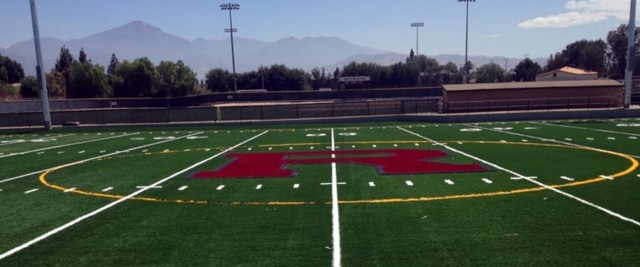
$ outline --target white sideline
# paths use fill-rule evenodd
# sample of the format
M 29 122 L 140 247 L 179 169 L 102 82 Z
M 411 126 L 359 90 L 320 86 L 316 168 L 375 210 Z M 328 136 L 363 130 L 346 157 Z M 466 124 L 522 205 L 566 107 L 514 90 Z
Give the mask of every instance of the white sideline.
M 589 146 L 576 144 L 568 142 L 561 141 L 534 136 L 530 135 L 513 132 L 507 131 L 503 131 L 505 130 L 500 131 L 489 128 L 473 125 L 466 124 L 468 125 L 468 126 L 489 131 L 492 131 L 500 133 L 504 133 L 533 139 L 538 139 L 536 140 L 551 142 L 566 145 L 576 147 L 588 148 L 597 151 L 610 152 L 610 151 L 603 149 L 593 147 Z M 623 153 L 631 157 L 638 158 L 640 159 L 640 156 L 629 154 Z
M 541 122 L 528 122 L 534 124 L 538 124 L 548 126 L 554 126 L 568 128 L 578 129 L 583 130 L 600 132 L 609 133 L 619 134 L 633 136 L 640 137 L 640 134 L 616 131 L 600 129 L 592 129 L 583 127 L 573 126 L 564 125 L 552 124 Z
M 1 254 L 0 255 L 0 260 L 12 255 L 32 245 L 37 243 L 72 226 L 98 214 L 138 195 L 153 187 L 158 186 L 167 181 L 190 170 L 234 149 L 263 135 L 269 131 L 265 131 L 227 149 L 201 161 L 156 182 L 148 187 L 135 191 L 135 192 L 93 211 L 75 219 L 46 233 L 39 236 L 23 244 Z M 170 140 L 176 140 L 175 138 Z M 197 134 L 203 133 L 201 132 Z
M 460 154 L 488 165 L 500 170 L 504 171 L 528 181 L 544 188 L 552 191 L 577 201 L 588 206 L 595 208 L 609 215 L 617 218 L 621 220 L 629 222 L 636 225 L 636 226 L 640 226 L 640 222 L 617 213 L 575 196 L 530 178 L 530 177 L 520 174 L 495 164 L 461 151 L 453 148 L 441 143 L 431 139 L 405 129 L 401 127 L 397 128 L 408 133 L 443 147 L 453 152 Z
M 125 134 L 117 136 L 113 136 L 105 138 L 96 139 L 83 141 L 74 143 L 67 144 L 48 147 L 22 152 L 15 152 L 13 153 L 0 156 L 0 158 L 4 158 L 14 156 L 27 154 L 37 152 L 49 150 L 59 148 L 76 145 L 94 142 L 102 141 L 106 140 L 135 135 L 140 134 L 138 133 L 133 133 L 129 134 Z
M 83 163 L 89 161 L 112 156 L 126 152 L 128 152 L 139 149 L 164 143 L 173 141 L 185 138 L 191 136 L 203 133 L 202 131 L 197 133 L 191 134 L 180 137 L 174 139 L 170 139 L 157 142 L 136 147 L 114 152 L 107 154 L 86 159 L 81 160 L 74 162 L 65 164 L 55 167 L 48 168 L 21 175 L 9 178 L 2 180 L 0 180 L 0 184 L 3 183 L 37 174 L 41 173 L 48 170 L 65 166 L 69 166 Z
M 74 135 L 72 134 L 68 134 L 64 135 L 61 134 L 54 136 L 47 136 L 40 138 L 60 138 Z M 23 143 L 21 142 L 9 142 L 7 143 L 0 143 L 0 146 L 2 146 L 16 144 Z M 4 140 L 7 141 L 12 141 L 10 140 Z
M 341 267 L 341 248 L 340 225 L 339 217 L 338 196 L 338 187 L 336 166 L 336 162 L 334 160 L 331 164 L 331 170 L 332 180 L 331 184 L 332 198 L 332 228 L 333 254 L 332 267 Z M 331 132 L 331 151 L 334 152 L 335 150 L 334 129 L 332 127 Z M 336 155 L 332 153 L 331 157 L 336 159 Z

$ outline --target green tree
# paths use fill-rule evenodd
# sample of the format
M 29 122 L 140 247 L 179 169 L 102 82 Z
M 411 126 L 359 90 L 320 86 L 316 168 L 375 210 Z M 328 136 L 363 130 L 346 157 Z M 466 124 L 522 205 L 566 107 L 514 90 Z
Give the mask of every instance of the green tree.
M 78 61 L 81 63 L 87 63 L 89 62 L 87 58 L 87 54 L 85 52 L 83 48 L 82 47 L 79 53 L 79 57 Z
M 70 69 L 74 61 L 74 59 L 69 50 L 66 46 L 63 45 L 60 50 L 60 53 L 55 65 L 54 69 L 57 71 L 62 72 L 66 71 Z
M 0 82 L 3 82 L 11 84 L 14 83 L 18 83 L 25 76 L 23 68 L 21 64 L 10 58 L 0 55 Z
M 117 66 L 116 71 L 116 77 L 114 77 L 114 82 L 113 93 L 115 97 L 150 97 L 158 95 L 155 82 L 158 76 L 156 68 L 148 58 L 144 57 L 136 59 L 132 62 L 124 61 Z
M 82 63 L 78 61 L 73 63 L 70 72 L 70 82 L 67 87 L 67 98 L 84 98 L 103 97 L 110 96 L 111 91 L 107 81 L 107 77 L 104 71 L 104 68 L 98 65 L 94 65 L 86 61 Z
M 601 75 L 606 75 L 607 69 L 606 63 L 607 45 L 603 40 L 599 39 L 594 41 L 584 40 L 580 40 L 567 45 L 566 48 L 554 55 L 551 55 L 547 63 L 546 70 L 548 71 L 567 66 L 598 72 Z
M 20 95 L 23 97 L 27 98 L 31 98 L 38 97 L 39 95 L 39 90 L 36 77 L 32 76 L 27 76 L 21 80 Z
M 186 66 L 182 60 L 178 60 L 176 64 L 176 73 L 177 73 L 175 85 L 172 94 L 174 96 L 185 96 L 194 94 L 195 92 L 197 82 L 196 73 L 187 66 Z
M 171 61 L 161 61 L 157 67 L 158 74 L 157 91 L 158 96 L 164 97 L 168 97 L 173 96 L 172 92 L 174 88 L 177 79 L 177 75 L 176 64 Z
M 206 88 L 213 92 L 225 92 L 232 91 L 233 85 L 233 78 L 229 71 L 220 68 L 216 68 L 209 71 L 206 75 Z
M 505 72 L 503 68 L 499 65 L 495 63 L 489 63 L 479 67 L 475 72 L 476 82 L 481 83 L 505 82 Z
M 443 68 L 434 58 L 430 58 L 424 55 L 418 55 L 414 60 L 416 63 L 420 73 L 420 81 L 421 85 L 426 85 L 431 86 L 440 85 L 443 83 L 442 80 L 441 75 Z
M 442 77 L 442 84 L 457 84 L 462 83 L 463 77 L 462 79 L 462 74 L 458 67 L 455 63 L 451 62 L 447 62 L 442 68 L 441 79 Z
M 528 58 L 526 58 L 519 63 L 514 69 L 515 75 L 514 73 L 513 80 L 515 81 L 522 82 L 531 81 L 535 81 L 537 75 L 542 72 L 542 67 L 537 63 Z
M 50 95 L 54 97 L 62 97 L 66 95 L 66 88 L 67 84 L 63 73 L 58 71 L 52 70 L 51 72 L 46 74 L 46 78 L 47 88 Z
M 416 86 L 418 83 L 419 68 L 418 68 L 417 64 L 410 63 L 406 64 L 406 63 L 399 62 L 390 66 L 390 80 L 393 85 L 398 86 L 404 87 L 411 86 Z
M 180 60 L 176 63 L 169 61 L 161 61 L 157 68 L 158 74 L 157 91 L 157 95 L 161 97 L 172 96 L 174 97 L 179 96 L 187 96 L 195 93 L 196 79 L 194 72 Z
M 616 30 L 609 32 L 607 36 L 607 42 L 610 52 L 608 57 L 609 67 L 608 76 L 613 79 L 623 79 L 626 65 L 628 39 L 627 35 L 628 29 L 627 25 L 624 24 L 619 26 Z M 637 52 L 640 46 L 639 42 L 640 38 L 640 27 L 635 28 L 635 47 Z M 640 61 L 636 60 L 633 72 L 637 74 L 640 69 Z

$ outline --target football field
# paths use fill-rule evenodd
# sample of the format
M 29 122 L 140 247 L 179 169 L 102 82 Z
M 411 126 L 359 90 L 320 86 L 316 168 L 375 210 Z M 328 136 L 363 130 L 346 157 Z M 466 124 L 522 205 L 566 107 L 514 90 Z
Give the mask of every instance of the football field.
M 537 266 L 632 265 L 640 263 L 640 119 L 540 121 L 447 124 L 393 122 L 360 124 L 263 126 L 116 128 L 63 128 L 48 132 L 0 131 L 0 266 L 357 266 L 522 265 Z

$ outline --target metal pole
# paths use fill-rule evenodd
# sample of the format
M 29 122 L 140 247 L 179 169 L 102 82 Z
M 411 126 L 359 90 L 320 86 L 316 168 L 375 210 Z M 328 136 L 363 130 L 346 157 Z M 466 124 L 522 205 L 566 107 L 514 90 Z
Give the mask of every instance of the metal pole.
M 35 47 L 36 53 L 36 60 L 37 62 L 36 71 L 40 95 L 43 107 L 44 125 L 44 130 L 51 130 L 52 128 L 51 118 L 50 111 L 48 94 L 48 90 L 46 84 L 46 79 L 42 70 L 43 63 L 42 62 L 42 57 L 38 24 L 37 20 L 37 16 L 35 0 L 30 0 L 30 4 L 32 21 Z
M 233 34 L 234 30 L 232 24 L 232 14 L 231 9 L 229 9 L 230 25 L 231 42 L 232 58 L 232 64 L 234 84 L 234 92 L 238 93 L 237 92 L 237 78 L 235 66 L 235 62 L 234 45 Z
M 469 16 L 469 1 L 467 0 L 466 3 L 466 25 L 465 44 L 465 55 L 464 70 L 465 68 L 464 79 L 463 84 L 466 84 L 468 81 L 469 70 L 467 65 L 468 59 L 468 32 L 469 22 L 468 24 Z
M 411 23 L 411 27 L 415 27 L 416 29 L 416 51 L 415 56 L 418 56 L 419 54 L 419 27 L 423 27 L 424 25 L 424 23 L 422 22 L 418 22 L 414 23 Z
M 636 25 L 635 27 L 636 5 L 636 0 L 631 0 L 630 17 L 628 27 L 628 39 L 627 58 L 625 74 L 625 81 L 624 108 L 629 108 L 631 104 L 631 93 L 633 85 L 632 82 L 633 71 L 635 66 L 635 33 Z
M 420 55 L 419 54 L 419 27 L 416 27 L 416 56 Z

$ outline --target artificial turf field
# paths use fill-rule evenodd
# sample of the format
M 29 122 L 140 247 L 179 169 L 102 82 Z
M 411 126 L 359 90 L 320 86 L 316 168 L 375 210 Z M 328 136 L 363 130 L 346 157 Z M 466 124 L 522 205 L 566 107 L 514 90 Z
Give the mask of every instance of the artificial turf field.
M 441 265 L 546 265 L 569 266 L 600 265 L 637 265 L 640 261 L 640 172 L 637 168 L 640 151 L 640 119 L 452 124 L 399 123 L 233 127 L 67 128 L 46 132 L 1 132 L 0 141 L 0 266 L 418 266 Z

